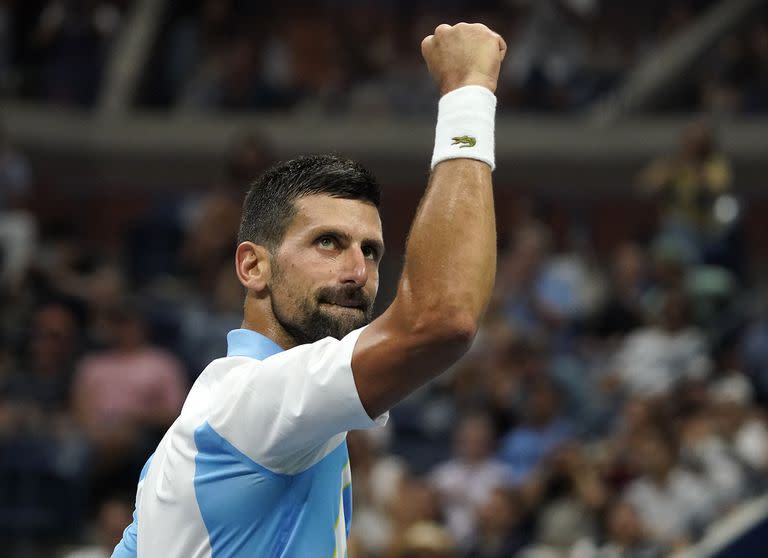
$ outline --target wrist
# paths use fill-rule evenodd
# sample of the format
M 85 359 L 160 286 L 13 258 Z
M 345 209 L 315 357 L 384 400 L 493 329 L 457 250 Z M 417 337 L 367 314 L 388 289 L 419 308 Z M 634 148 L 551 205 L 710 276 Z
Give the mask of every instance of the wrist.
M 435 135 L 435 143 L 431 165 L 433 169 L 439 163 L 447 159 L 466 158 L 483 161 L 495 170 L 494 142 L 494 127 L 496 98 L 488 88 L 477 84 L 470 84 L 450 91 L 441 98 L 438 107 L 438 116 Z
M 475 73 L 468 76 L 456 79 L 445 79 L 440 85 L 440 94 L 443 96 L 455 90 L 468 86 L 480 86 L 485 88 L 495 94 L 497 83 L 496 79 L 493 79 L 481 73 Z

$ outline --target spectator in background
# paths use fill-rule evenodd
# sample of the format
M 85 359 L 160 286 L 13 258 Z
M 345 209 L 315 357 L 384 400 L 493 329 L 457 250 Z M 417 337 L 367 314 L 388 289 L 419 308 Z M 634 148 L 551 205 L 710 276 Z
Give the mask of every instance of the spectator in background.
M 451 459 L 438 465 L 430 474 L 430 479 L 439 495 L 447 526 L 454 539 L 461 547 L 466 548 L 471 541 L 476 527 L 476 518 L 478 510 L 487 503 L 496 488 L 510 485 L 512 480 L 510 470 L 494 456 L 496 437 L 492 421 L 486 414 L 474 413 L 460 417 L 455 433 L 454 454 Z
M 167 103 L 179 95 L 185 83 L 191 76 L 195 76 L 198 66 L 208 62 L 209 58 L 219 51 L 231 36 L 235 29 L 234 3 L 230 0 L 204 0 L 196 11 L 183 15 L 170 29 L 168 35 L 168 46 L 161 59 L 162 70 L 153 82 L 151 95 L 154 101 Z
M 96 496 L 101 495 L 101 490 L 129 490 L 147 456 L 168 427 L 178 415 L 188 388 L 186 374 L 177 358 L 169 352 L 151 345 L 147 337 L 147 327 L 136 304 L 126 300 L 118 303 L 111 309 L 104 324 L 108 349 L 101 352 L 86 354 L 77 366 L 72 391 L 72 407 L 76 421 L 94 447 L 97 471 Z
M 538 0 L 534 1 L 518 1 L 514 3 L 527 9 L 527 17 L 521 18 L 521 26 L 514 35 L 515 39 L 510 44 L 510 55 L 505 64 L 505 76 L 521 92 L 525 106 L 540 110 L 554 109 L 566 110 L 587 99 L 568 98 L 569 86 L 573 84 L 583 71 L 589 52 L 588 47 L 587 24 L 597 12 L 600 4 L 598 0 Z
M 550 236 L 546 228 L 539 223 L 529 222 L 520 227 L 515 233 L 511 247 L 501 258 L 496 285 L 495 296 L 512 328 L 527 335 L 550 337 L 562 333 L 572 318 L 576 316 L 579 310 L 579 295 L 573 283 L 559 273 L 557 269 L 550 265 Z
M 623 385 L 628 392 L 634 395 L 648 396 L 669 394 L 673 388 L 683 381 L 707 378 L 711 368 L 708 356 L 708 348 L 704 334 L 694 326 L 691 320 L 689 301 L 681 292 L 671 292 L 666 295 L 657 325 L 640 329 L 627 336 L 617 355 L 616 366 Z
M 187 302 L 181 303 L 178 312 L 180 322 L 180 348 L 190 372 L 196 378 L 211 361 L 227 353 L 226 332 L 239 328 L 242 323 L 242 307 L 244 299 L 244 293 L 241 285 L 233 275 L 231 269 L 231 261 L 220 265 L 217 273 L 210 286 L 212 290 L 206 297 L 188 297 Z
M 391 503 L 390 513 L 393 521 L 393 533 L 403 533 L 409 528 L 420 523 L 441 523 L 441 509 L 438 494 L 427 481 L 419 477 L 411 475 L 406 475 L 401 478 L 396 494 Z
M 37 309 L 31 325 L 27 349 L 15 365 L 11 364 L 9 376 L 0 389 L 0 507 L 0 533 L 11 533 L 34 540 L 44 541 L 65 531 L 78 528 L 85 510 L 84 488 L 87 470 L 87 447 L 68 414 L 68 396 L 72 367 L 80 348 L 81 326 L 76 314 L 68 304 L 56 301 L 43 304 Z
M 765 480 L 768 473 L 768 421 L 764 411 L 755 409 L 731 407 L 728 413 L 735 417 L 735 426 L 731 434 L 731 449 L 733 453 L 749 470 L 753 479 L 751 486 L 757 490 L 765 489 Z
M 386 558 L 458 558 L 458 553 L 449 535 L 440 525 L 433 522 L 420 522 L 412 525 L 396 537 L 392 549 L 386 554 Z
M 698 122 L 687 127 L 682 135 L 680 147 L 675 155 L 654 160 L 640 174 L 640 183 L 645 192 L 654 196 L 659 200 L 661 215 L 660 237 L 679 244 L 698 262 L 707 262 L 719 260 L 725 257 L 728 246 L 723 246 L 738 217 L 738 205 L 731 195 L 732 175 L 730 160 L 719 150 L 713 129 L 704 123 Z
M 109 558 L 116 545 L 120 542 L 124 529 L 132 520 L 133 503 L 124 499 L 110 498 L 102 503 L 99 510 L 93 544 L 76 548 L 64 554 L 62 558 Z
M 231 196 L 220 191 L 206 197 L 201 201 L 199 211 L 186 233 L 181 252 L 182 264 L 197 282 L 201 292 L 210 292 L 219 273 L 222 263 L 227 262 L 231 263 L 231 246 L 235 244 L 239 224 L 240 206 Z M 218 232 L 214 235 L 210 234 L 211 230 Z
M 650 540 L 634 507 L 627 500 L 618 499 L 608 507 L 605 518 L 605 540 L 599 544 L 594 540 L 584 539 L 575 544 L 571 554 L 580 558 L 661 558 L 664 554 L 661 546 Z
M 524 415 L 525 419 L 523 424 L 514 428 L 502 438 L 500 447 L 499 456 L 504 463 L 511 468 L 512 483 L 521 484 L 529 480 L 540 463 L 571 438 L 571 426 L 562 416 L 560 397 L 553 383 L 548 378 L 538 378 L 527 388 Z
M 596 536 L 598 524 L 599 513 L 603 511 L 607 498 L 607 490 L 598 472 L 581 447 L 573 443 L 559 447 L 540 463 L 521 490 L 527 509 L 537 510 L 535 531 L 531 554 L 551 552 L 556 555 L 565 553 L 581 539 Z
M 700 106 L 706 111 L 725 114 L 765 112 L 768 108 L 767 95 L 768 87 L 768 13 L 764 9 L 761 21 L 760 15 L 751 18 L 747 26 L 739 31 L 728 34 L 719 41 L 702 66 L 698 92 Z
M 85 0 L 50 0 L 41 13 L 33 40 L 44 61 L 41 78 L 41 96 L 57 103 L 85 106 L 91 106 L 95 101 L 112 39 L 120 25 L 121 15 L 119 4 L 113 1 L 92 2 Z
M 270 56 L 282 56 L 284 64 L 290 66 L 291 60 L 290 53 L 280 37 L 260 36 L 244 30 L 229 36 L 221 47 L 207 60 L 203 61 L 197 73 L 186 86 L 180 99 L 179 108 L 183 110 L 206 110 L 231 111 L 236 110 L 281 109 L 290 108 L 299 98 L 299 91 L 291 78 L 285 79 L 283 84 L 268 80 L 269 74 L 264 71 Z M 269 51 L 269 55 L 264 55 L 265 51 Z
M 590 330 L 599 338 L 616 339 L 627 334 L 643 325 L 645 318 L 643 304 L 643 297 L 649 285 L 648 268 L 648 261 L 645 253 L 641 247 L 633 243 L 623 243 L 613 253 L 610 277 L 610 284 L 607 296 L 596 312 L 591 318 Z
M 764 404 L 768 401 L 768 303 L 765 292 L 763 291 L 759 294 L 755 309 L 755 315 L 750 318 L 739 344 L 739 352 L 744 364 L 746 372 L 756 392 L 756 399 Z
M 471 547 L 467 554 L 467 558 L 508 558 L 516 555 L 528 542 L 528 537 L 523 526 L 524 513 L 523 500 L 517 492 L 509 488 L 499 487 L 494 489 L 485 503 L 478 511 L 478 521 Z
M 677 447 L 663 432 L 653 429 L 648 429 L 637 435 L 633 446 L 634 452 L 632 456 L 634 467 L 639 476 L 626 487 L 625 496 L 638 513 L 653 540 L 671 549 L 684 547 L 694 540 L 700 529 L 717 516 L 719 511 L 715 488 L 704 479 L 680 467 L 677 462 Z
M 12 293 L 18 290 L 31 262 L 37 235 L 37 225 L 31 214 L 21 208 L 30 191 L 31 183 L 31 174 L 26 157 L 12 145 L 1 120 L 0 122 L 0 293 L 6 288 Z
M 680 440 L 681 463 L 696 471 L 707 481 L 720 509 L 728 509 L 744 497 L 747 486 L 747 477 L 739 462 L 732 456 L 732 452 L 726 440 L 720 435 L 716 422 L 716 409 L 706 402 L 699 411 L 692 413 L 682 421 Z
M 11 416 L 15 417 L 11 430 L 15 432 L 38 433 L 51 436 L 59 426 L 59 422 L 67 418 L 70 384 L 76 358 L 80 349 L 81 333 L 79 319 L 70 307 L 62 302 L 49 302 L 38 309 L 31 328 L 28 353 L 8 379 L 3 390 L 5 402 L 12 407 Z
M 28 162 L 25 156 L 17 149 L 12 144 L 2 120 L 0 120 L 0 210 L 6 210 L 16 207 L 23 198 L 29 194 L 31 183 L 31 174 Z
M 258 132 L 251 131 L 235 137 L 230 146 L 224 176 L 201 197 L 195 197 L 182 206 L 179 218 L 184 237 L 180 253 L 182 270 L 192 273 L 191 279 L 198 281 L 201 293 L 209 293 L 218 277 L 222 264 L 231 264 L 230 246 L 235 245 L 244 193 L 250 183 L 273 163 L 274 157 L 270 140 Z M 208 233 L 212 230 L 217 230 L 216 236 Z
M 358 553 L 353 554 L 350 550 L 350 555 L 379 556 L 387 549 L 394 535 L 393 523 L 389 511 L 395 504 L 395 498 L 400 496 L 400 483 L 406 478 L 407 470 L 402 458 L 384 453 L 384 440 L 380 433 L 388 433 L 387 429 L 365 431 L 361 430 L 350 432 L 347 437 L 348 450 L 350 455 L 350 463 L 355 472 L 355 489 L 353 493 L 353 507 L 355 516 L 350 535 L 350 540 L 355 540 L 359 548 Z

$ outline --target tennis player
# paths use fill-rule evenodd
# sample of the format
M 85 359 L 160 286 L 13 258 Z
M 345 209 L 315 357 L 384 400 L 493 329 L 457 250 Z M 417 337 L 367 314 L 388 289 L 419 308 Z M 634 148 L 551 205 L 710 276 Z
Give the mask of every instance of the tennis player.
M 112 556 L 118 558 L 344 557 L 352 512 L 351 478 L 345 432 L 385 423 L 390 407 L 453 364 L 469 347 L 490 296 L 495 273 L 496 244 L 491 172 L 494 167 L 495 87 L 506 46 L 503 39 L 483 25 L 464 23 L 440 26 L 422 42 L 422 54 L 441 91 L 431 179 L 412 226 L 398 292 L 389 309 L 370 323 L 378 282 L 378 266 L 384 249 L 378 208 L 380 191 L 370 174 L 354 162 L 331 156 L 303 157 L 277 165 L 257 180 L 246 195 L 235 258 L 237 276 L 247 290 L 242 328 L 228 333 L 228 356 L 213 361 L 195 382 L 180 414 L 144 467 L 138 485 L 134 518 Z

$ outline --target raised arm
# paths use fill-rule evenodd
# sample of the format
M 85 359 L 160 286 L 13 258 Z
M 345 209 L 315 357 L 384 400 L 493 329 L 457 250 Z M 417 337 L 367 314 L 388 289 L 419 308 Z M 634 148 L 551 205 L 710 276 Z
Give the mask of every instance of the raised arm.
M 372 322 L 362 333 L 353 352 L 352 367 L 355 383 L 363 405 L 370 416 L 375 417 L 439 374 L 462 356 L 470 346 L 491 295 L 496 268 L 496 232 L 490 163 L 469 158 L 453 158 L 436 163 L 413 223 L 407 244 L 404 269 L 394 301 L 382 316 Z M 506 46 L 501 38 L 483 25 L 461 23 L 455 26 L 441 25 L 421 43 L 424 58 L 443 95 L 468 85 L 478 85 L 494 91 Z M 475 152 L 475 136 L 467 136 L 460 125 L 447 137 L 467 146 L 466 151 L 458 151 L 462 156 L 473 157 Z M 470 129 L 475 108 L 478 120 L 489 115 L 469 100 L 456 122 L 465 121 Z M 492 110 L 491 123 L 479 125 L 488 135 L 476 134 L 478 139 L 492 140 Z M 436 142 L 446 141 L 439 122 Z M 492 97 L 486 92 L 480 91 L 481 96 Z

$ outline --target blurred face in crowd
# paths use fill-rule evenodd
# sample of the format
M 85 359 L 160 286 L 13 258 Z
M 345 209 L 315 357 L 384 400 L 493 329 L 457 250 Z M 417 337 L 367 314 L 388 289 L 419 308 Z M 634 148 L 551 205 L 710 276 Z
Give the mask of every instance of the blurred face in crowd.
M 31 345 L 32 358 L 35 369 L 42 372 L 57 370 L 72 359 L 76 350 L 77 332 L 77 322 L 71 311 L 61 305 L 51 305 L 43 308 L 39 311 L 35 319 L 34 327 Z
M 520 504 L 517 496 L 511 490 L 504 488 L 498 488 L 493 491 L 488 500 L 478 511 L 478 524 L 480 529 L 487 533 L 504 534 L 517 525 L 520 518 Z
M 470 463 L 482 461 L 489 457 L 493 450 L 494 440 L 493 427 L 489 418 L 483 415 L 470 415 L 462 419 L 456 434 L 456 440 L 455 442 L 457 455 L 464 461 Z
M 635 510 L 632 505 L 625 501 L 619 501 L 610 508 L 607 516 L 609 536 L 612 541 L 623 546 L 631 546 L 638 543 L 643 538 L 643 530 L 641 522 Z
M 642 280 L 645 272 L 645 258 L 643 252 L 637 245 L 627 243 L 618 248 L 614 256 L 614 280 L 616 287 L 619 291 L 630 291 L 636 289 Z
M 126 308 L 117 308 L 108 312 L 107 329 L 108 341 L 112 347 L 124 351 L 130 351 L 141 347 L 146 342 L 146 325 L 141 316 L 132 309 Z
M 529 406 L 528 413 L 530 422 L 534 425 L 540 426 L 548 424 L 557 414 L 559 401 L 555 388 L 548 382 L 537 382 L 531 388 L 529 394 Z
M 696 123 L 687 128 L 683 134 L 682 147 L 683 155 L 688 159 L 694 161 L 704 161 L 711 155 L 714 150 L 714 144 L 715 142 L 713 132 L 711 128 L 702 123 Z
M 271 258 L 272 278 L 270 284 L 272 311 L 279 324 L 299 343 L 310 343 L 329 336 L 340 338 L 371 321 L 379 280 L 379 264 L 383 249 L 382 228 L 378 210 L 374 205 L 363 201 L 338 198 L 325 195 L 309 195 L 296 200 L 296 214 L 287 228 L 282 242 Z
M 650 427 L 653 411 L 653 407 L 648 401 L 641 399 L 630 399 L 624 406 L 622 419 L 624 428 L 628 433 L 633 434 L 640 432 Z
M 535 381 L 546 374 L 546 369 L 547 363 L 545 350 L 541 345 L 527 339 L 517 339 L 510 342 L 500 356 L 502 360 L 498 363 L 506 369 L 509 373 L 518 378 L 527 381 Z
M 398 497 L 393 499 L 392 516 L 400 528 L 405 528 L 421 521 L 435 521 L 439 518 L 440 512 L 439 498 L 436 493 L 425 481 L 415 478 L 404 478 L 401 483 L 398 492 Z
M 690 308 L 687 300 L 682 294 L 669 294 L 663 305 L 661 320 L 665 329 L 673 332 L 683 329 L 689 325 L 690 321 Z
M 532 281 L 536 276 L 543 260 L 546 249 L 546 239 L 543 233 L 538 227 L 530 226 L 520 230 L 515 241 L 512 253 L 510 255 L 521 279 L 525 282 Z
M 655 478 L 664 478 L 674 465 L 674 456 L 671 449 L 658 434 L 650 432 L 646 432 L 639 435 L 634 446 L 635 450 L 634 456 L 635 466 L 640 474 L 649 476 Z

